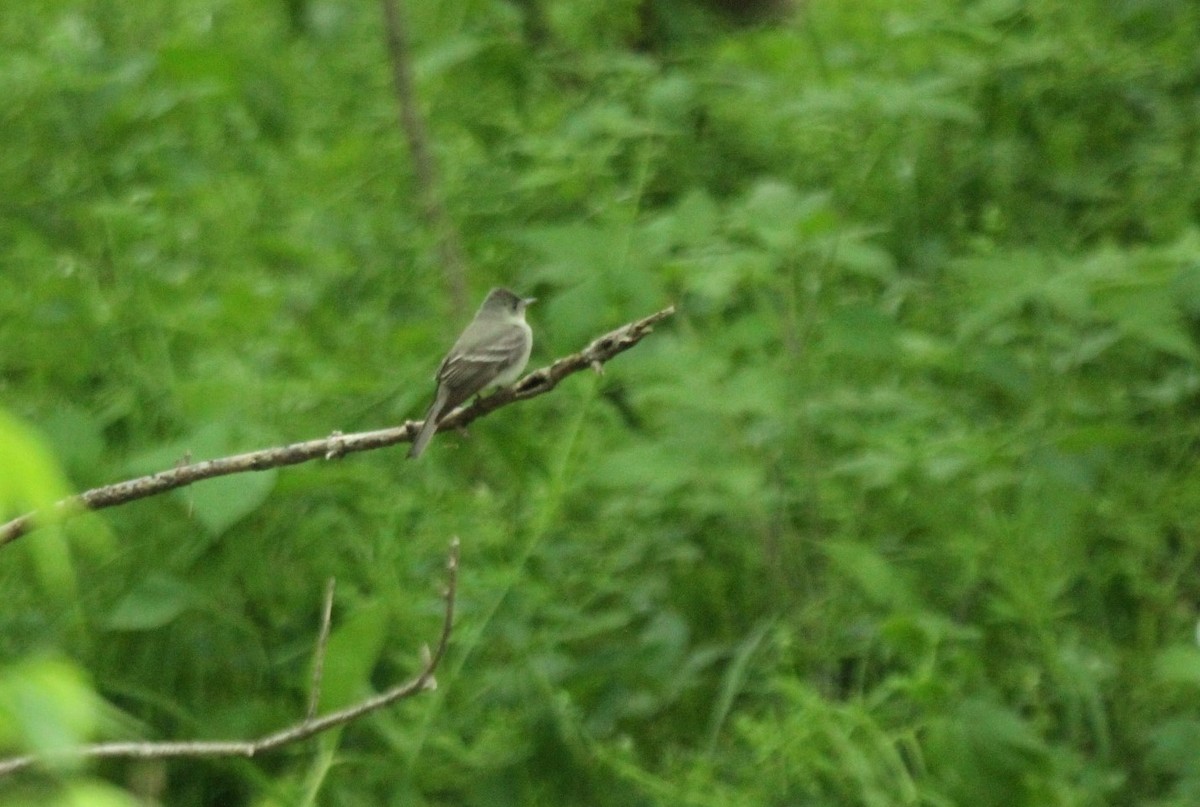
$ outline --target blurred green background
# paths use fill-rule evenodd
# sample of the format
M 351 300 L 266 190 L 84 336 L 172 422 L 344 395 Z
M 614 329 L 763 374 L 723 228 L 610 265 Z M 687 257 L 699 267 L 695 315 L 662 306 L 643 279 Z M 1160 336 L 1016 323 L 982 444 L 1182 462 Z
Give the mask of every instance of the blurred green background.
M 1200 5 L 1186 0 L 819 0 L 716 6 L 689 0 L 409 0 L 416 82 L 443 180 L 442 191 L 470 259 L 472 304 L 497 283 L 536 295 L 534 367 L 672 302 L 679 313 L 601 376 L 575 375 L 553 393 L 438 438 L 418 464 L 401 448 L 214 481 L 45 528 L 0 551 L 0 746 L 7 755 L 105 739 L 252 738 L 303 716 L 324 580 L 338 578 L 324 705 L 342 705 L 409 675 L 438 630 L 447 543 L 462 536 L 460 615 L 438 689 L 337 731 L 255 760 L 69 762 L 0 781 L 0 805 L 941 805 L 1196 805 L 1200 796 L 1200 651 L 1196 643 L 1200 514 Z M 378 4 L 364 0 L 51 0 L 4 4 L 0 27 L 0 501 L 8 518 L 59 495 L 198 459 L 400 422 L 424 411 L 437 362 L 469 314 L 452 307 L 399 128 Z

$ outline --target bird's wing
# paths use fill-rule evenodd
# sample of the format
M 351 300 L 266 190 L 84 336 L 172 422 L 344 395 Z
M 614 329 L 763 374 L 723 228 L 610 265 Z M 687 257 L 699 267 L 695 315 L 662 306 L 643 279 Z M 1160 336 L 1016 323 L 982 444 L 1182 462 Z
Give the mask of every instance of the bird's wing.
M 457 343 L 443 362 L 438 372 L 439 387 L 448 390 L 449 396 L 442 410 L 445 414 L 485 388 L 495 379 L 499 372 L 507 367 L 523 353 L 528 335 L 520 328 L 505 329 L 503 334 L 484 343 L 473 342 Z

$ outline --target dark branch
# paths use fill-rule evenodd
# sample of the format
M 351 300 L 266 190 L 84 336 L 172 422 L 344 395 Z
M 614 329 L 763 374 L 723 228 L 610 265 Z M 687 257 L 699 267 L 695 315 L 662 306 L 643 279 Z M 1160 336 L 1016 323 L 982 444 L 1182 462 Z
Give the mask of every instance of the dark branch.
M 408 421 L 398 427 L 344 435 L 336 432 L 328 437 L 179 466 L 142 477 L 92 489 L 57 503 L 51 516 L 76 509 L 100 509 L 155 495 L 215 477 L 297 464 L 316 459 L 333 459 L 347 454 L 382 448 L 412 440 L 422 425 L 422 421 Z M 533 371 L 514 384 L 491 395 L 458 408 L 439 422 L 439 431 L 464 427 L 475 420 L 511 403 L 536 397 L 552 390 L 566 376 L 590 367 L 598 369 L 606 362 L 635 345 L 653 330 L 654 325 L 675 313 L 673 306 L 641 319 L 627 324 L 596 339 L 581 351 L 559 359 L 549 366 Z M 0 547 L 11 543 L 34 528 L 41 513 L 27 513 L 0 526 Z
M 441 195 L 437 166 L 429 144 L 430 140 L 415 91 L 411 67 L 412 60 L 405 22 L 398 0 L 381 0 L 383 10 L 388 50 L 393 72 L 393 83 L 399 108 L 400 124 L 411 152 L 424 219 L 434 234 L 449 293 L 456 312 L 461 315 L 467 308 L 467 267 L 458 232 L 447 211 Z

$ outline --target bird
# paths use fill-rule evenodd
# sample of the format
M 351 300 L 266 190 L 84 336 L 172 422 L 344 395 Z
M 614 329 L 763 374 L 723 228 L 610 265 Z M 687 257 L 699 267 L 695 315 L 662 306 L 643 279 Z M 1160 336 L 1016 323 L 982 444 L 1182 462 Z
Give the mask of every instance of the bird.
M 535 302 L 535 298 L 524 298 L 505 288 L 493 288 L 487 295 L 472 321 L 467 326 L 441 362 L 436 374 L 436 392 L 422 425 L 408 453 L 408 458 L 416 459 L 424 452 L 438 425 L 440 417 L 487 388 L 509 384 L 518 378 L 528 362 L 532 347 L 532 331 L 525 319 L 526 307 Z

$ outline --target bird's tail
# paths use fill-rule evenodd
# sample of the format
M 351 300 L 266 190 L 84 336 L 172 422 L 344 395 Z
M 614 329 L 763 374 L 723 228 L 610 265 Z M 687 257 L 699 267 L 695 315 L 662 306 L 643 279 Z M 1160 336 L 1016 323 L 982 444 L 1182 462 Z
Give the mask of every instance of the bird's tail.
M 411 459 L 416 459 L 422 454 L 436 431 L 438 419 L 443 403 L 439 396 L 431 406 L 426 414 L 421 428 L 413 442 L 407 456 Z

